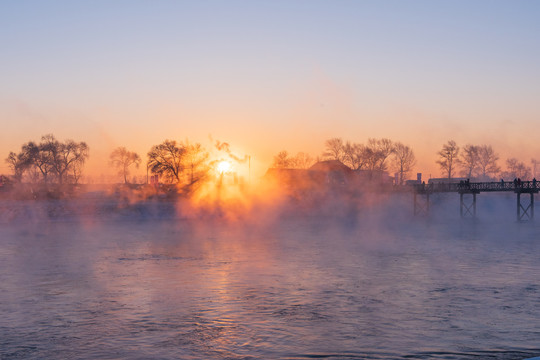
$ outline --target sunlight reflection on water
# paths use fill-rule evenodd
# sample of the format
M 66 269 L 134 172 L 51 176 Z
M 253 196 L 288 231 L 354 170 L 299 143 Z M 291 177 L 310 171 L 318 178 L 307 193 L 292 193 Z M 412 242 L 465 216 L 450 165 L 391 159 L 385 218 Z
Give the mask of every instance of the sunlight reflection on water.
M 0 311 L 3 320 L 0 326 L 0 354 L 2 358 L 290 358 L 337 358 L 394 359 L 407 358 L 459 359 L 474 358 L 515 359 L 537 356 L 540 333 L 540 293 L 537 226 L 520 229 L 511 242 L 477 234 L 478 223 L 465 225 L 457 232 L 444 235 L 425 224 L 412 224 L 406 232 L 366 231 L 361 225 L 345 231 L 321 223 L 320 219 L 282 221 L 278 227 L 232 226 L 216 224 L 194 224 L 187 221 L 105 222 L 83 227 L 78 222 L 58 222 L 25 227 L 7 226 L 1 230 L 0 255 Z

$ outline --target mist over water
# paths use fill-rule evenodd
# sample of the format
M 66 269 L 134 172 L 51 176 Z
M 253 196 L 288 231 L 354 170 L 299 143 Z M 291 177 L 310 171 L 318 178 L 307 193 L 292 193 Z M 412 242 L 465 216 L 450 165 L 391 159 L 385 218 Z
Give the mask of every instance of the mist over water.
M 151 200 L 121 206 L 115 201 L 64 200 L 29 202 L 2 202 L 0 237 L 0 351 L 1 359 L 56 358 L 201 359 L 329 358 L 387 359 L 520 359 L 540 355 L 540 266 L 538 262 L 540 224 L 515 222 L 515 199 L 511 196 L 481 196 L 478 200 L 478 220 L 460 219 L 458 195 L 434 198 L 430 218 L 412 217 L 412 194 L 390 195 L 366 195 L 345 204 L 333 196 L 308 211 L 301 203 L 283 203 L 277 207 L 251 205 L 247 213 L 229 217 L 224 209 L 201 215 L 185 204 Z

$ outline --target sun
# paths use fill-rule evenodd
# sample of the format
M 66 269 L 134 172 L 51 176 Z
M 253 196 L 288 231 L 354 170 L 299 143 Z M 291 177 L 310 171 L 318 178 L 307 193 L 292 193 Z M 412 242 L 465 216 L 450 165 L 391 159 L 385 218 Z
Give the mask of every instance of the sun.
M 231 163 L 225 160 L 221 160 L 217 165 L 217 171 L 221 174 L 223 174 L 231 171 L 232 167 Z

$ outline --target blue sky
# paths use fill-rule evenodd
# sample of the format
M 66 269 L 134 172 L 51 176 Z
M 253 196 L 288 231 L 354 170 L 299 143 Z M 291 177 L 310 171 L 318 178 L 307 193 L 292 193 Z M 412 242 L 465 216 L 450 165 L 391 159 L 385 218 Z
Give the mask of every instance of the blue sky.
M 326 138 L 337 136 L 362 143 L 369 137 L 388 137 L 411 145 L 419 157 L 419 166 L 432 172 L 436 151 L 450 137 L 461 143 L 492 143 L 503 157 L 516 156 L 520 145 L 530 158 L 540 151 L 528 129 L 538 124 L 540 92 L 540 1 L 396 1 L 0 1 L 0 120 L 4 126 L 0 140 L 0 151 L 3 157 L 26 141 L 51 132 L 59 137 L 88 141 L 96 163 L 115 146 L 126 145 L 144 154 L 154 144 L 168 138 L 208 142 L 209 137 L 230 142 L 239 152 L 252 153 L 265 167 L 278 150 L 305 151 L 318 155 Z

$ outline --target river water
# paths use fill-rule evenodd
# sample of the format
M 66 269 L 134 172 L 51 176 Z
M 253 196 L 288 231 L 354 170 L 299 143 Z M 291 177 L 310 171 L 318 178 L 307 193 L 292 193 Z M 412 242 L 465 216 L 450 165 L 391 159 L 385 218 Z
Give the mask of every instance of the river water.
M 390 218 L 376 225 L 371 221 L 346 224 L 319 217 L 291 217 L 270 222 L 232 223 L 180 219 L 62 220 L 3 223 L 0 232 L 0 359 L 278 359 L 522 359 L 540 355 L 540 226 L 535 223 L 526 224 L 477 221 L 431 221 L 414 219 L 394 226 Z

